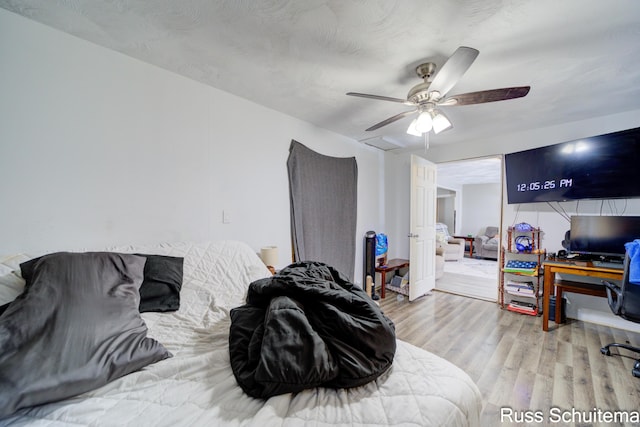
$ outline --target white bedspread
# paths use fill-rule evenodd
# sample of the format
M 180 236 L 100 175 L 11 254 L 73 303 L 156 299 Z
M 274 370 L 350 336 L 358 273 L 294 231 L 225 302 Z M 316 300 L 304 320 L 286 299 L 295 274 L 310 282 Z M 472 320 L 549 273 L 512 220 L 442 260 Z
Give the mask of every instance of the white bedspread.
M 180 310 L 173 313 L 143 313 L 150 336 L 158 340 L 173 353 L 174 357 L 154 364 L 93 391 L 71 399 L 20 411 L 13 417 L 0 421 L 0 425 L 71 426 L 260 426 L 390 426 L 478 426 L 481 408 L 481 397 L 477 387 L 466 373 L 445 360 L 407 343 L 399 341 L 393 367 L 375 381 L 361 387 L 344 390 L 317 388 L 298 393 L 277 396 L 265 401 L 252 398 L 244 394 L 236 382 L 229 363 L 228 338 L 230 324 L 229 309 L 243 304 L 249 282 L 270 274 L 255 253 L 244 243 L 227 241 L 212 243 L 171 244 L 149 247 L 127 247 L 109 248 L 114 251 L 184 256 L 184 275 Z

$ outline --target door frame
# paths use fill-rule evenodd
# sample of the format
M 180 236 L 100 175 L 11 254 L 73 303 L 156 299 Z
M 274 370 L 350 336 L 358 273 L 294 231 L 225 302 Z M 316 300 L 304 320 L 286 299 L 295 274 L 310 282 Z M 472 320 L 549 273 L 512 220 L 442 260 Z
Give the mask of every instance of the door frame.
M 497 301 L 499 292 L 499 263 L 503 232 L 504 204 L 504 187 L 505 183 L 504 178 L 504 155 L 493 155 L 474 158 L 455 160 L 447 162 L 437 163 L 438 168 L 444 164 L 461 164 L 465 163 L 470 164 L 475 161 L 479 161 L 492 158 L 500 160 L 496 168 L 499 172 L 499 199 L 498 224 L 500 236 L 500 245 L 498 253 L 498 259 L 496 263 L 495 299 L 491 301 Z M 456 206 L 456 226 L 460 226 L 465 220 L 465 212 L 462 209 L 464 194 L 460 195 L 461 186 L 457 187 L 446 181 L 444 182 L 438 182 L 438 187 L 457 192 L 456 198 L 460 198 L 460 204 Z M 467 235 L 469 230 L 465 233 L 460 230 L 450 230 L 450 235 L 463 234 Z M 475 297 L 485 299 L 485 297 L 464 294 L 464 296 Z M 456 292 L 449 289 L 445 290 L 449 292 Z M 477 182 L 480 184 L 489 182 Z M 469 215 L 469 211 L 466 214 Z M 474 253 L 476 252 L 474 247 Z

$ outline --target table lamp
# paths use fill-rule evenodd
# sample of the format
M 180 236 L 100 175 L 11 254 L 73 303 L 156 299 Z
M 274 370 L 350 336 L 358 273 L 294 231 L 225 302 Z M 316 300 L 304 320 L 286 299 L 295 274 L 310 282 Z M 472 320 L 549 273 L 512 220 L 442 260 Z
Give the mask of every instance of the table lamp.
M 275 274 L 275 267 L 278 262 L 278 246 L 266 246 L 260 249 L 260 257 L 264 263 L 271 272 L 273 274 Z

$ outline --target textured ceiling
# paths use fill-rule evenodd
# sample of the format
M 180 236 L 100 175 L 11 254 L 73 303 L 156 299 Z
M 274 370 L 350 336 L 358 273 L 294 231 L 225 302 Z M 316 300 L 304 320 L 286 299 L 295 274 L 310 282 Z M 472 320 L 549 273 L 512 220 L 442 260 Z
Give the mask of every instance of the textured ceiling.
M 532 88 L 526 98 L 479 105 L 447 107 L 445 111 L 455 128 L 431 137 L 430 144 L 446 144 L 640 109 L 640 0 L 466 0 L 358 0 L 216 0 L 0 0 L 0 7 L 109 48 L 188 77 L 357 140 L 420 149 L 424 141 L 404 133 L 411 119 L 404 119 L 372 133 L 363 129 L 409 108 L 401 104 L 344 96 L 348 90 L 405 99 L 408 89 L 421 81 L 414 73 L 415 66 L 428 60 L 441 66 L 458 46 L 471 46 L 481 53 L 450 94 L 529 84 Z

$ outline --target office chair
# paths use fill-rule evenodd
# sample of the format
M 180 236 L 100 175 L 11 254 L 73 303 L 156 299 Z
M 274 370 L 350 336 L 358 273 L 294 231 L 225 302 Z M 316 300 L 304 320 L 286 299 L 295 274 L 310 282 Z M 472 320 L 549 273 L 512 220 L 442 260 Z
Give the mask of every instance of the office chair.
M 624 271 L 621 285 L 619 286 L 607 281 L 602 281 L 606 288 L 609 305 L 613 313 L 625 319 L 636 323 L 640 323 L 640 284 L 629 283 L 629 272 L 630 260 L 628 252 L 624 260 Z M 601 353 L 607 356 L 611 356 L 610 347 L 614 347 L 623 348 L 640 354 L 640 348 L 626 344 L 612 343 L 600 349 Z M 632 370 L 632 376 L 640 378 L 640 359 L 636 360 Z

